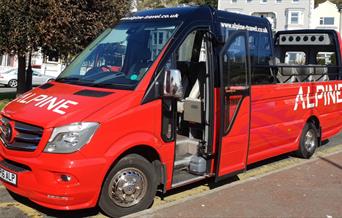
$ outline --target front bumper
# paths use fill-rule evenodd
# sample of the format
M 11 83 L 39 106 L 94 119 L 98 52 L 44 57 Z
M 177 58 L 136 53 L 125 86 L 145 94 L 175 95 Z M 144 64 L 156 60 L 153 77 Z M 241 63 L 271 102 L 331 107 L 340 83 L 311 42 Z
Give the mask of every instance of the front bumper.
M 0 166 L 6 170 L 11 172 L 17 174 L 17 186 L 4 182 L 4 186 L 11 191 L 25 197 L 38 204 L 52 209 L 63 210 L 73 210 L 89 208 L 96 206 L 98 197 L 101 189 L 103 179 L 105 175 L 105 170 L 106 162 L 103 158 L 88 159 L 84 157 L 79 153 L 59 155 L 55 154 L 47 154 L 43 153 L 37 157 L 21 157 L 6 155 L 6 150 L 0 141 Z M 64 181 L 60 178 L 63 174 L 71 177 L 70 181 Z M 8 167 L 12 165 L 13 167 Z

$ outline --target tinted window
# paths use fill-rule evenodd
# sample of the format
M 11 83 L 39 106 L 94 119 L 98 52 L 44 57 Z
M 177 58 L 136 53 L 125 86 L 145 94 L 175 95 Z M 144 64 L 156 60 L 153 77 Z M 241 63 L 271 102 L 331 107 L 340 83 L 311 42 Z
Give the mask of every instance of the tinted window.
M 63 72 L 56 81 L 81 85 L 107 88 L 126 89 L 134 89 L 146 73 L 176 29 L 177 25 L 172 23 L 147 22 L 147 23 L 142 22 L 140 23 L 122 23 L 113 28 L 106 31 L 84 50 Z
M 249 34 L 249 40 L 248 40 L 251 58 L 252 78 L 252 84 L 266 84 L 273 83 L 274 79 L 270 70 L 269 63 L 270 60 L 272 55 L 270 38 L 268 34 L 267 33 L 251 32 Z
M 223 81 L 225 85 L 225 86 L 234 85 L 240 85 L 244 86 L 248 85 L 247 73 L 247 66 L 245 37 L 243 36 L 239 36 L 234 39 L 234 40 L 226 50 L 223 57 Z

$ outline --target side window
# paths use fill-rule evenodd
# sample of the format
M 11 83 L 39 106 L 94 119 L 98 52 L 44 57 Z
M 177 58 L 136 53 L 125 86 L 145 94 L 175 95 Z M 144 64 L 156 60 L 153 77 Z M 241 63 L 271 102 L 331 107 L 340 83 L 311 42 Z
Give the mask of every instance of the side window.
M 267 33 L 251 32 L 250 33 L 249 38 L 248 40 L 250 52 L 251 60 L 252 80 L 252 84 L 268 84 L 273 83 L 275 79 L 274 78 L 271 71 L 269 64 L 269 62 L 271 59 L 272 54 L 271 49 L 271 44 L 269 35 Z
M 196 34 L 197 31 L 193 31 L 195 32 L 190 33 L 182 44 L 179 48 L 177 52 L 176 53 L 177 57 L 177 61 L 191 61 L 192 57 L 192 53 L 193 51 Z
M 233 86 L 244 86 L 248 85 L 247 68 L 247 56 L 246 49 L 245 36 L 239 36 L 234 39 L 234 41 L 228 47 L 225 51 L 225 52 L 223 56 L 223 80 L 224 84 L 226 87 Z
M 225 114 L 224 121 L 224 125 L 225 133 L 228 132 L 238 111 L 239 105 L 244 98 L 245 92 L 248 88 L 249 83 L 248 80 L 248 69 L 247 54 L 246 35 L 240 35 L 235 37 L 223 52 L 222 57 L 222 65 L 223 83 L 225 91 L 224 96 L 225 97 L 224 104 L 224 110 Z

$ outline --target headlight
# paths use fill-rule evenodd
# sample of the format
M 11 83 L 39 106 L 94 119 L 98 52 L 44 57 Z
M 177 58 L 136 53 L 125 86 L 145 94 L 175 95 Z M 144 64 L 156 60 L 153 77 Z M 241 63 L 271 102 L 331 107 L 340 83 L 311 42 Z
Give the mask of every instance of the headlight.
M 55 128 L 43 152 L 52 153 L 71 153 L 76 151 L 82 148 L 85 144 L 89 143 L 89 142 L 96 131 L 99 125 L 98 123 L 92 122 L 83 122 L 79 123 L 75 123 L 68 125 L 60 127 Z

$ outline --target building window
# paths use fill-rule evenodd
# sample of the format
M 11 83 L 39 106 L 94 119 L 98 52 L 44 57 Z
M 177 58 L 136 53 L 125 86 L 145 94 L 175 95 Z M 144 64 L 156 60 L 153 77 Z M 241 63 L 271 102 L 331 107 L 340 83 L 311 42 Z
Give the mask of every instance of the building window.
M 247 0 L 247 3 L 251 3 L 253 1 L 251 0 Z
M 276 29 L 277 28 L 276 25 L 277 21 L 276 14 L 271 12 L 255 12 L 251 14 L 252 16 L 263 17 L 267 19 L 270 23 L 272 27 L 272 29 Z
M 261 5 L 262 4 L 266 4 L 268 0 L 260 0 Z
M 282 0 L 275 0 L 276 3 L 282 3 Z
M 237 0 L 231 0 L 232 3 L 237 3 Z
M 291 22 L 289 23 L 294 24 L 299 24 L 299 12 L 291 12 L 291 18 L 290 16 Z
M 293 3 L 299 3 L 299 0 L 292 0 Z
M 59 61 L 59 57 L 58 52 L 49 52 L 49 54 L 47 56 L 47 63 L 58 63 Z
M 334 25 L 334 17 L 320 17 L 320 25 Z
M 299 24 L 303 24 L 303 19 L 302 12 L 298 11 L 289 11 L 288 23 L 291 24 L 297 25 Z

